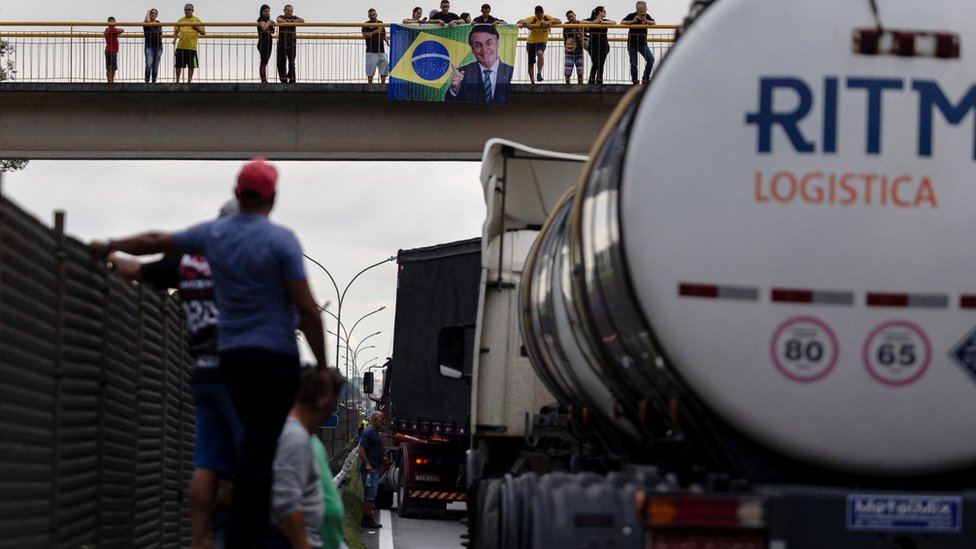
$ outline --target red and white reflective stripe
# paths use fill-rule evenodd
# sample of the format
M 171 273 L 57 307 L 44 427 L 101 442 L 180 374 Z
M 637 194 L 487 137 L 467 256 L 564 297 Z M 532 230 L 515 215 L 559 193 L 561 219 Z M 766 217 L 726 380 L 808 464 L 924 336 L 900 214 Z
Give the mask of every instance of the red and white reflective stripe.
M 932 57 L 948 59 L 960 57 L 960 39 L 958 35 L 948 32 L 928 32 L 905 30 L 882 31 L 876 28 L 855 29 L 853 37 L 855 52 L 867 55 L 894 55 L 904 57 Z
M 849 291 L 833 291 L 823 290 L 801 289 L 773 288 L 771 292 L 771 301 L 775 302 L 792 303 L 851 305 L 854 303 L 854 293 Z
M 865 296 L 865 307 L 946 309 L 950 307 L 950 294 L 891 292 L 878 292 L 868 291 Z M 775 287 L 770 289 L 770 301 L 774 303 L 828 305 L 855 305 L 855 292 L 847 290 L 829 290 L 802 288 L 783 288 Z M 678 295 L 682 297 L 758 301 L 760 288 L 747 286 L 711 284 L 681 282 L 678 286 Z M 959 300 L 959 309 L 976 309 L 976 294 L 961 294 Z
M 898 293 L 868 292 L 866 298 L 866 306 L 871 307 L 925 308 L 947 308 L 949 304 L 949 296 L 946 294 L 920 294 Z
M 680 296 L 690 297 L 726 299 L 743 300 L 758 300 L 759 289 L 755 287 L 724 285 L 715 285 L 691 283 L 680 283 L 678 292 Z
M 412 498 L 423 499 L 432 499 L 456 501 L 466 501 L 466 494 L 463 492 L 453 492 L 431 491 L 410 491 L 408 495 Z

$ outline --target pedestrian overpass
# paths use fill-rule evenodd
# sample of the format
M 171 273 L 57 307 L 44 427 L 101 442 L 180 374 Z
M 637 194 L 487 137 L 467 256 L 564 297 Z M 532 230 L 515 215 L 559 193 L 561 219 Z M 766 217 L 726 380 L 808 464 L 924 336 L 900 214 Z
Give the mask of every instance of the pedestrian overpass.
M 502 137 L 536 147 L 574 153 L 587 153 L 614 109 L 630 86 L 614 85 L 512 84 L 511 105 L 490 105 L 395 101 L 387 100 L 386 86 L 375 84 L 301 84 L 291 85 L 247 83 L 158 84 L 46 83 L 7 82 L 0 84 L 0 158 L 55 159 L 239 159 L 260 155 L 279 160 L 478 160 L 488 138 Z

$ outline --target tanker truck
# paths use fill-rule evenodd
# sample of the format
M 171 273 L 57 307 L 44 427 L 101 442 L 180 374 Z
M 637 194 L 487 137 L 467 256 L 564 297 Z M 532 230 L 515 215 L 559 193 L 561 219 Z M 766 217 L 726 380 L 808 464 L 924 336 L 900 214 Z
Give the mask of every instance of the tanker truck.
M 790 2 L 780 0 L 697 2 L 679 39 L 649 84 L 626 95 L 587 158 L 548 152 L 497 140 L 486 146 L 481 176 L 487 207 L 482 244 L 482 275 L 477 323 L 440 332 L 441 375 L 469 378 L 472 389 L 472 442 L 467 458 L 469 543 L 475 547 L 649 547 L 657 549 L 976 548 L 976 257 L 967 243 L 976 205 L 976 56 L 976 20 L 961 0 L 935 0 L 922 6 L 905 0 Z

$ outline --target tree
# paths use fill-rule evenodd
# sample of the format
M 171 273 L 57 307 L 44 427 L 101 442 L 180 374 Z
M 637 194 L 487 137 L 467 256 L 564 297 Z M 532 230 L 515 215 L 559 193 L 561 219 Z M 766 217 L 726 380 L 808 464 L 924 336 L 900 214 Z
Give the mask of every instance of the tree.
M 17 71 L 13 60 L 11 57 L 14 51 L 14 46 L 10 45 L 7 41 L 0 39 L 0 81 L 8 80 L 13 80 Z M 28 165 L 28 160 L 12 159 L 0 159 L 0 173 L 11 171 L 16 171 L 24 169 Z

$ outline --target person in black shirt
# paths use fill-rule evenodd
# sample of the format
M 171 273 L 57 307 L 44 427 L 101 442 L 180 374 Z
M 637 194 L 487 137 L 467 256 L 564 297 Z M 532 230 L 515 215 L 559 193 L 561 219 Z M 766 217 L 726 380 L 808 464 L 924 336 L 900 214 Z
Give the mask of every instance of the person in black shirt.
M 645 59 L 645 68 L 642 79 L 643 83 L 648 83 L 655 59 L 647 44 L 647 27 L 642 28 L 633 28 L 628 31 L 628 50 L 632 83 L 637 85 L 638 64 L 637 57 L 638 53 Z M 646 1 L 641 0 L 636 2 L 636 11 L 626 16 L 620 24 L 629 25 L 644 25 L 655 24 L 655 20 L 647 13 L 647 5 Z
M 472 20 L 472 24 L 491 24 L 495 25 L 504 24 L 506 22 L 491 15 L 491 7 L 488 3 L 481 5 L 481 16 L 477 17 Z
M 442 0 L 440 4 L 440 11 L 434 14 L 430 17 L 428 22 L 441 25 L 442 26 L 453 26 L 462 23 L 460 16 L 450 11 L 450 0 Z
M 587 50 L 591 58 L 591 69 L 589 75 L 588 84 L 593 84 L 602 85 L 604 68 L 609 51 L 609 45 L 606 28 L 601 28 L 602 25 L 611 25 L 616 23 L 606 18 L 606 12 L 604 6 L 598 6 L 592 10 L 590 18 L 582 20 L 585 22 L 594 24 L 594 27 L 587 28 L 587 33 L 589 37 Z
M 283 11 L 283 15 L 279 15 L 276 20 L 279 24 L 279 37 L 277 49 L 277 65 L 278 75 L 280 82 L 296 83 L 296 76 L 295 61 L 297 53 L 297 38 L 295 26 L 283 26 L 279 23 L 305 23 L 304 19 L 293 14 L 294 7 L 289 4 L 284 6 Z
M 155 83 L 157 79 L 162 50 L 162 27 L 158 25 L 151 26 L 143 26 L 145 57 L 145 83 L 151 82 Z M 148 11 L 144 20 L 145 23 L 158 23 L 158 10 L 153 8 Z
M 196 427 L 194 453 L 194 468 L 187 491 L 189 503 L 192 542 L 194 547 L 207 547 L 212 537 L 225 521 L 216 520 L 214 509 L 221 492 L 227 493 L 236 473 L 239 446 L 243 436 L 243 430 L 220 371 L 217 343 L 218 313 L 214 299 L 214 282 L 209 264 L 203 256 L 172 253 L 155 262 L 143 263 L 111 253 L 109 259 L 119 274 L 132 280 L 143 281 L 162 289 L 173 288 L 179 290 L 179 299 L 183 309 L 188 350 L 193 362 L 190 384 L 196 418 Z M 220 216 L 232 215 L 238 212 L 237 200 L 231 200 L 221 208 Z
M 389 44 L 389 39 L 383 26 L 363 26 L 361 31 L 366 43 L 365 71 L 367 76 L 368 83 L 372 84 L 375 71 L 379 68 L 381 83 L 385 84 L 388 73 L 388 57 L 384 46 Z M 369 19 L 366 23 L 377 24 L 383 23 L 377 19 L 377 11 L 371 8 L 367 11 Z
M 275 30 L 275 26 L 270 17 L 270 6 L 265 4 L 260 7 L 257 23 L 258 41 L 257 46 L 260 56 L 260 74 L 261 82 L 267 83 L 267 67 L 271 54 L 273 46 L 273 34 Z

